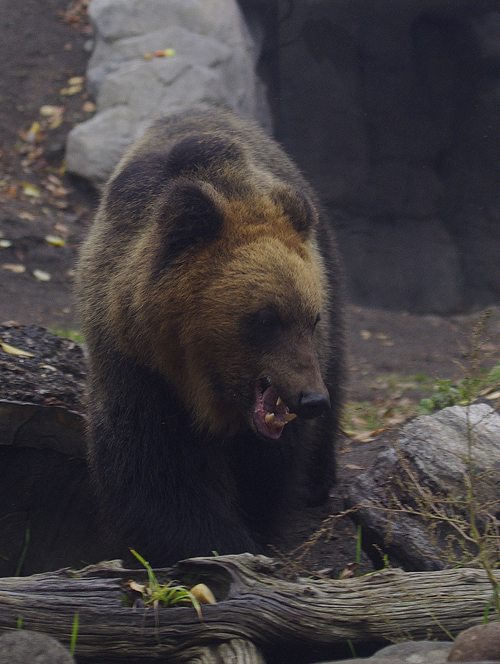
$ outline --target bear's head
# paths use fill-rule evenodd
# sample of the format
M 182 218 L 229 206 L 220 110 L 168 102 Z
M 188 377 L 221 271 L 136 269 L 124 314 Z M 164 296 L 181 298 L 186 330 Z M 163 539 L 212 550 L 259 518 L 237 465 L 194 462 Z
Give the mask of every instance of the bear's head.
M 231 435 L 247 426 L 263 437 L 274 440 L 279 438 L 286 424 L 296 417 L 315 418 L 330 407 L 330 398 L 322 377 L 321 356 L 328 324 L 325 275 L 314 238 L 315 208 L 307 196 L 271 178 L 255 187 L 239 173 L 220 173 L 214 178 L 211 164 L 211 180 L 204 176 L 203 167 L 190 174 L 179 173 L 167 183 L 151 213 L 155 231 L 137 238 L 137 266 L 149 261 L 149 272 L 138 266 L 136 285 L 126 305 L 134 324 L 121 332 L 126 343 L 134 346 L 133 356 L 140 355 L 174 387 L 200 427 L 214 434 Z

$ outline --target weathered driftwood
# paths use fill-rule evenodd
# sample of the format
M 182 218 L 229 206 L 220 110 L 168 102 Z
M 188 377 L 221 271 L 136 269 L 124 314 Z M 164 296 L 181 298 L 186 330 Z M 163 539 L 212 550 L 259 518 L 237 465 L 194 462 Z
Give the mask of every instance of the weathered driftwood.
M 203 582 L 213 589 L 218 604 L 203 606 L 201 622 L 194 608 L 133 608 L 124 604 L 124 580 L 141 577 L 142 571 L 123 570 L 118 560 L 87 568 L 76 573 L 65 570 L 28 577 L 0 579 L 0 631 L 15 628 L 20 617 L 23 627 L 44 632 L 68 644 L 75 614 L 80 614 L 76 654 L 84 661 L 120 662 L 167 658 L 169 662 L 232 662 L 257 664 L 264 661 L 259 653 L 271 649 L 312 650 L 334 656 L 337 649 L 349 639 L 354 643 L 405 637 L 419 639 L 434 637 L 444 638 L 480 622 L 493 590 L 484 572 L 476 569 L 459 569 L 436 572 L 407 573 L 390 569 L 362 577 L 343 580 L 284 579 L 282 564 L 269 558 L 246 555 L 193 559 L 179 563 L 174 577 L 187 585 Z

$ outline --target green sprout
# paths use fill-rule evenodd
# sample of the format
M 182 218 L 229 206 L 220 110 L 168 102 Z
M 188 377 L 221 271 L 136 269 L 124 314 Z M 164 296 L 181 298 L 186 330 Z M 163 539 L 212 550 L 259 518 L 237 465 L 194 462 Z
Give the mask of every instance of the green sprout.
M 75 614 L 72 627 L 71 641 L 70 646 L 70 651 L 73 656 L 75 652 L 79 626 L 79 614 L 78 610 Z
M 200 603 L 193 593 L 184 586 L 178 585 L 173 585 L 174 581 L 164 584 L 159 583 L 150 565 L 139 553 L 132 549 L 130 549 L 132 553 L 137 559 L 146 569 L 148 576 L 148 583 L 143 585 L 135 583 L 132 589 L 141 592 L 144 601 L 146 605 L 153 605 L 156 610 L 159 606 L 168 607 L 179 605 L 189 605 L 193 606 L 201 620 L 202 616 Z

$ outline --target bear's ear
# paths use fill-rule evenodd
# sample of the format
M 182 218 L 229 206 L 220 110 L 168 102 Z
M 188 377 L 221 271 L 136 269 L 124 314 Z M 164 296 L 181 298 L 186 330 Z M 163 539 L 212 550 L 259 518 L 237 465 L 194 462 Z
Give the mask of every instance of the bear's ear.
M 148 204 L 159 192 L 164 185 L 165 175 L 165 159 L 163 155 L 150 154 L 139 160 L 135 160 L 128 163 L 111 179 L 105 197 L 105 205 L 107 216 L 116 224 L 119 229 L 123 229 L 128 225 L 134 225 L 142 217 L 147 214 Z
M 207 169 L 219 163 L 228 164 L 243 160 L 243 152 L 236 142 L 224 136 L 209 136 L 201 134 L 189 136 L 179 141 L 171 150 L 168 156 L 166 166 L 171 177 L 176 177 L 193 173 L 200 169 Z
M 284 215 L 287 216 L 290 222 L 299 235 L 306 239 L 308 238 L 317 221 L 317 214 L 313 204 L 307 195 L 302 192 L 283 187 L 273 189 L 271 193 L 271 197 L 274 202 L 281 207 Z
M 175 181 L 167 192 L 157 217 L 163 241 L 161 270 L 177 258 L 190 247 L 206 243 L 215 239 L 219 236 L 224 222 L 224 216 L 220 197 L 212 186 L 204 182 L 184 179 Z

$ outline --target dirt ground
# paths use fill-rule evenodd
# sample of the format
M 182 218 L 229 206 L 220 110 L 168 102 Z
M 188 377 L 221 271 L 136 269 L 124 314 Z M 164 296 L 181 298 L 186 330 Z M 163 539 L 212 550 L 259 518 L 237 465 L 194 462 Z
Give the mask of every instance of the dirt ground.
M 23 324 L 36 324 L 58 332 L 78 329 L 72 293 L 74 266 L 78 247 L 90 223 L 96 200 L 91 191 L 68 177 L 64 169 L 64 142 L 69 128 L 91 116 L 94 108 L 85 91 L 84 74 L 91 47 L 92 31 L 85 19 L 85 1 L 49 0 L 5 0 L 0 25 L 0 61 L 5 63 L 0 80 L 0 322 L 13 321 Z M 370 309 L 347 305 L 347 333 L 349 348 L 349 373 L 348 396 L 350 401 L 367 402 L 393 425 L 425 394 L 430 379 L 461 377 L 464 354 L 480 312 L 446 318 Z M 317 548 L 316 566 L 340 568 L 352 560 L 356 535 L 351 524 L 337 530 L 333 539 Z M 341 486 L 368 464 L 378 446 L 377 441 L 364 442 L 361 435 L 358 441 L 347 440 L 339 455 L 341 467 Z M 333 511 L 341 509 L 340 490 L 336 490 L 326 509 L 304 513 L 297 519 L 293 533 L 282 545 L 289 550 L 297 546 Z M 500 332 L 500 309 L 494 309 L 491 320 L 491 339 L 484 340 L 481 353 L 492 363 L 491 354 L 497 352 Z M 354 410 L 354 425 L 362 429 L 361 425 Z

